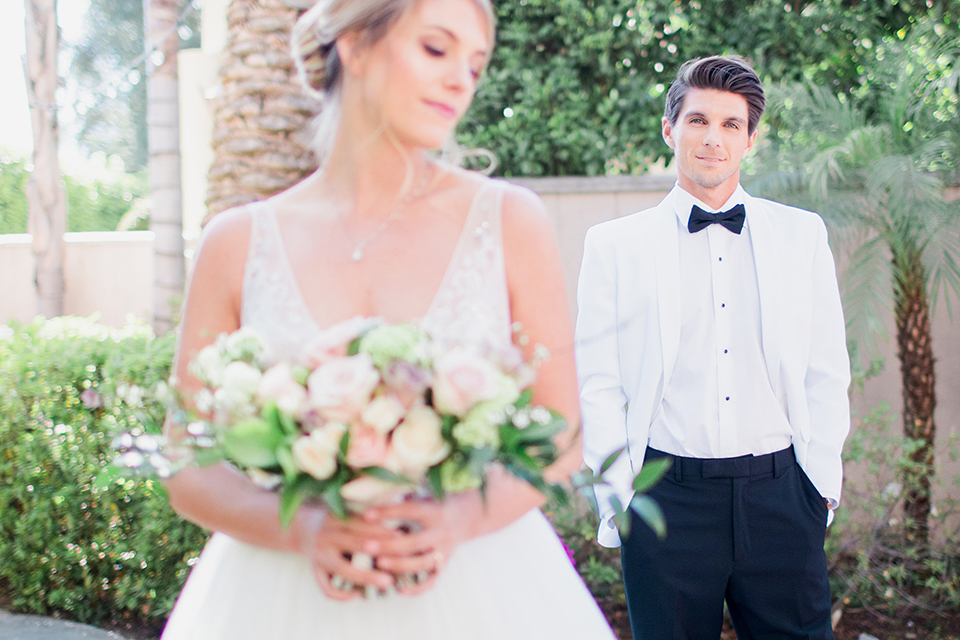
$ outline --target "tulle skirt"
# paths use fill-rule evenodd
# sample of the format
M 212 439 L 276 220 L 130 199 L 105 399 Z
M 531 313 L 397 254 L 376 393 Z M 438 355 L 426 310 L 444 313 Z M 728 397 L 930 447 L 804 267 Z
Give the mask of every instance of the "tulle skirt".
M 596 603 L 574 569 L 547 519 L 535 509 L 504 529 L 461 545 L 455 550 L 433 588 L 417 596 L 393 595 L 383 598 L 342 602 L 327 599 L 315 584 L 309 563 L 302 556 L 261 549 L 217 533 L 211 538 L 179 598 L 161 640 L 306 640 L 527 640 L 541 638 L 552 640 L 610 640 L 614 637 Z

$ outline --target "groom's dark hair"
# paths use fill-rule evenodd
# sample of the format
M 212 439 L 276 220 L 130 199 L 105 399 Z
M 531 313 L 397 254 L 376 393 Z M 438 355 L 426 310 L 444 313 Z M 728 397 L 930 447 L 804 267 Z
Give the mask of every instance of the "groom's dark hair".
M 664 116 L 673 126 L 677 122 L 686 95 L 691 88 L 712 89 L 734 93 L 740 95 L 746 100 L 748 107 L 748 134 L 752 134 L 756 129 L 760 118 L 765 108 L 766 99 L 761 82 L 756 73 L 742 57 L 734 55 L 691 59 L 681 66 L 667 93 Z

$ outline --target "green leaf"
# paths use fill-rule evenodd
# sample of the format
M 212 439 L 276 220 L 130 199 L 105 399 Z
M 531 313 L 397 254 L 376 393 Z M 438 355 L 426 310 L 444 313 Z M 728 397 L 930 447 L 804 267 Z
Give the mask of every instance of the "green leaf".
M 532 399 L 533 391 L 531 388 L 526 388 L 520 395 L 519 399 L 515 403 L 516 408 L 520 409 L 529 405 Z
M 361 469 L 360 470 L 361 475 L 371 476 L 383 480 L 399 484 L 410 484 L 410 480 L 400 475 L 381 467 L 374 466 Z
M 299 473 L 291 449 L 285 446 L 281 446 L 276 449 L 276 458 L 283 472 L 285 479 L 289 482 L 294 480 Z
M 519 430 L 518 437 L 520 444 L 533 445 L 539 443 L 547 443 L 551 442 L 554 436 L 565 428 L 565 424 L 555 422 L 551 422 L 543 425 L 537 424 L 533 424 L 525 429 Z
M 310 369 L 302 365 L 296 365 L 291 367 L 291 375 L 294 379 L 297 382 L 303 386 L 307 386 L 307 381 L 311 372 Z
M 322 498 L 333 513 L 340 519 L 346 519 L 348 516 L 345 504 L 342 496 L 339 492 L 343 482 L 332 482 L 325 485 L 322 494 Z
M 439 464 L 429 468 L 426 475 L 427 485 L 432 494 L 436 499 L 441 500 L 445 497 L 445 493 L 443 489 L 440 470 L 440 466 Z
M 441 415 L 442 423 L 442 431 L 443 437 L 447 440 L 451 440 L 453 427 L 459 422 L 459 417 L 452 415 Z
M 658 482 L 672 465 L 672 458 L 657 458 L 657 459 L 646 461 L 633 483 L 634 490 L 639 494 L 645 493 Z
M 615 513 L 612 519 L 617 528 L 619 534 L 621 538 L 629 537 L 631 526 L 631 519 L 630 512 L 624 509 L 622 504 L 617 496 L 613 496 L 610 500 L 611 506 L 615 509 Z
M 256 417 L 239 422 L 228 429 L 224 436 L 224 447 L 228 458 L 242 466 L 265 468 L 275 466 L 278 462 L 276 454 L 277 449 L 284 439 L 284 435 L 277 424 Z
M 626 450 L 626 447 L 621 447 L 608 456 L 604 461 L 601 466 L 599 471 L 599 475 L 604 474 L 619 458 Z
M 294 436 L 299 437 L 299 431 L 295 422 L 291 417 L 279 411 L 278 413 L 281 429 L 289 436 Z
M 358 354 L 360 350 L 360 345 L 363 335 L 361 335 L 351 341 L 348 347 L 347 352 L 348 356 L 354 356 Z
M 280 491 L 280 519 L 282 528 L 285 530 L 290 526 L 298 510 L 308 495 L 307 487 L 309 482 L 309 476 L 302 475 L 292 482 L 283 485 Z
M 659 539 L 664 539 L 666 535 L 666 522 L 662 511 L 658 504 L 651 498 L 645 495 L 636 495 L 631 501 L 630 506 L 640 517 L 656 534 Z
M 193 462 L 201 467 L 206 467 L 223 461 L 225 457 L 225 452 L 219 448 L 202 448 L 198 449 L 195 449 L 193 455 Z

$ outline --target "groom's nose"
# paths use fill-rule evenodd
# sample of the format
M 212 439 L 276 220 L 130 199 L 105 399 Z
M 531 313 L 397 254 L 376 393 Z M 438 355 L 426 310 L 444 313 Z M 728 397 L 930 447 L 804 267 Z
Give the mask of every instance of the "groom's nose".
M 721 146 L 722 142 L 720 127 L 720 125 L 710 124 L 704 132 L 702 144 L 706 146 Z

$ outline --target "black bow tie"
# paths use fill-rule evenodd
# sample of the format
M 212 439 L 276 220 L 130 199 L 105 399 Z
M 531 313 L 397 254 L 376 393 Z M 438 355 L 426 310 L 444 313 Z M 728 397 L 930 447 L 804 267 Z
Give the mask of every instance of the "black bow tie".
M 707 212 L 695 205 L 692 208 L 688 223 L 688 229 L 690 233 L 695 233 L 707 227 L 711 224 L 720 224 L 730 231 L 736 234 L 740 235 L 745 219 L 745 209 L 743 204 L 738 204 L 727 211 L 715 214 Z

